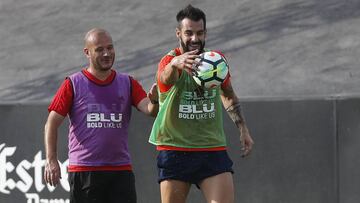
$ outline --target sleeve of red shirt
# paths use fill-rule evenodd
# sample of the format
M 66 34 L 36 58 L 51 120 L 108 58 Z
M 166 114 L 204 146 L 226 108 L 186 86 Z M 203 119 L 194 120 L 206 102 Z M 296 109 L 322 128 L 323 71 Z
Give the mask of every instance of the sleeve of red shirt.
M 69 78 L 66 78 L 61 85 L 58 90 L 48 108 L 48 110 L 49 112 L 54 111 L 65 117 L 70 111 L 72 104 L 73 96 L 73 92 L 71 82 Z
M 132 89 L 131 95 L 132 99 L 132 105 L 135 107 L 137 107 L 138 103 L 143 100 L 143 99 L 147 97 L 147 94 L 143 88 L 138 81 L 131 77 L 130 76 Z
M 48 112 L 54 111 L 58 113 L 63 116 L 66 116 L 70 111 L 72 104 L 73 96 L 73 92 L 71 82 L 67 77 L 59 88 L 48 108 Z M 148 97 L 146 93 L 138 81 L 137 81 L 131 77 L 130 76 L 131 82 L 132 90 L 131 94 L 132 104 L 136 107 L 140 101 L 146 97 Z
M 158 87 L 160 91 L 161 92 L 165 92 L 169 90 L 173 85 L 169 85 L 163 84 L 160 80 L 160 76 L 161 74 L 164 70 L 166 66 L 167 65 L 169 64 L 174 57 L 175 56 L 167 55 L 163 57 L 158 65 L 157 77 L 157 81 Z

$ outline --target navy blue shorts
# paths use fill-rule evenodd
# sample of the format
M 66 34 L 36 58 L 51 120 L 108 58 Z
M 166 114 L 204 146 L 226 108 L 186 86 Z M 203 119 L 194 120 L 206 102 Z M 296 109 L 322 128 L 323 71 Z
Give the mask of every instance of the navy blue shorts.
M 233 163 L 229 157 L 226 151 L 199 151 L 190 151 L 192 152 L 184 151 L 180 151 L 164 150 L 159 152 L 157 159 L 158 173 L 158 182 L 169 179 L 182 181 L 197 185 L 198 186 L 201 181 L 209 177 L 217 175 L 225 172 L 229 172 L 233 173 L 232 167 Z

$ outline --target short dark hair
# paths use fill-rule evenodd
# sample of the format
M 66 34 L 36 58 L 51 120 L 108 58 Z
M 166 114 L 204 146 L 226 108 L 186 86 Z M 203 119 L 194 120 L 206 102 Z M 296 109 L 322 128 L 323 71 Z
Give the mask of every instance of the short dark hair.
M 176 16 L 176 17 L 178 24 L 179 29 L 181 26 L 181 21 L 186 18 L 188 18 L 193 21 L 198 21 L 202 19 L 204 24 L 204 28 L 206 31 L 206 16 L 204 12 L 201 9 L 194 7 L 190 4 L 178 12 L 178 13 Z

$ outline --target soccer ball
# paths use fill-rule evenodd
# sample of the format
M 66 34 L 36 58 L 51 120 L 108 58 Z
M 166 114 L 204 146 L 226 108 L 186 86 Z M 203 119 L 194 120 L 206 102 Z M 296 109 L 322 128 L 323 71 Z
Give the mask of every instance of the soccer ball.
M 222 83 L 226 78 L 229 72 L 228 65 L 226 61 L 223 56 L 222 57 L 219 53 L 212 51 L 208 51 L 201 54 L 200 55 L 200 60 L 201 64 L 197 67 L 198 70 L 193 72 L 193 78 L 198 85 L 204 88 L 214 88 L 222 84 Z

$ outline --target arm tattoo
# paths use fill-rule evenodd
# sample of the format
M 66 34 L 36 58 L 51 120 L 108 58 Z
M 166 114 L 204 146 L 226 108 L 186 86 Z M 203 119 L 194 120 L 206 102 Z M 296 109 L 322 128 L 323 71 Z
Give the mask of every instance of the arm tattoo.
M 241 124 L 245 122 L 245 121 L 241 113 L 241 109 L 240 104 L 238 101 L 237 103 L 235 103 L 227 108 L 226 110 L 228 114 L 232 120 L 236 125 L 239 129 L 241 126 Z

